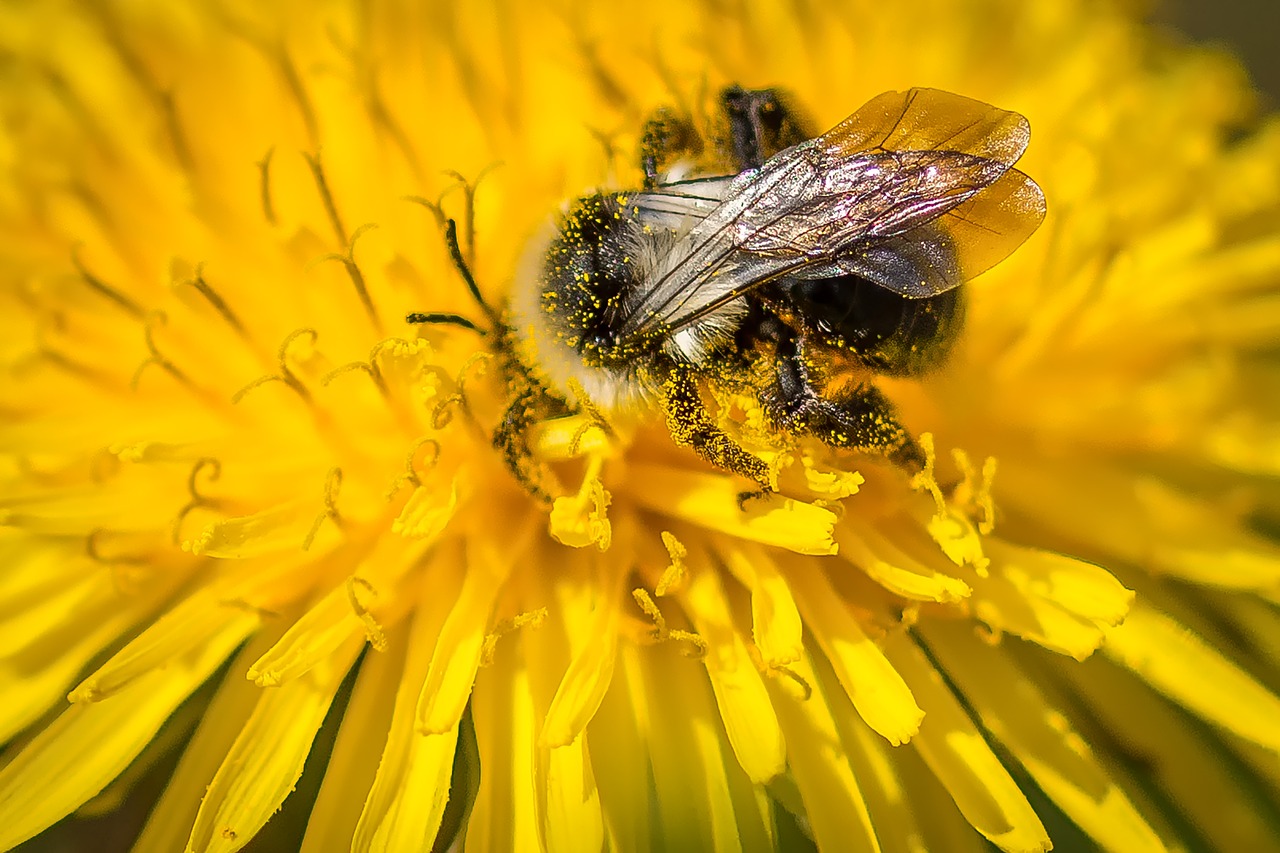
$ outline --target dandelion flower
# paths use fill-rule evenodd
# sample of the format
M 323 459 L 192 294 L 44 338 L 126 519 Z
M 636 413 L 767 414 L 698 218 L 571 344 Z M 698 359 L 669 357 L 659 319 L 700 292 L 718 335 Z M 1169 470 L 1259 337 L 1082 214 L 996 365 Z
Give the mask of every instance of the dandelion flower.
M 1239 135 L 1250 94 L 1235 65 L 1217 54 L 1154 43 L 1129 13 L 1106 4 L 681 4 L 657 2 L 619 12 L 584 4 L 50 3 L 0 7 L 1 348 L 0 569 L 0 849 L 118 801 L 164 746 L 182 753 L 134 840 L 136 851 L 235 851 L 291 817 L 298 834 L 278 849 L 425 850 L 463 835 L 468 850 L 822 849 L 827 850 L 1042 850 L 1088 839 L 1105 850 L 1263 849 L 1279 834 L 1280 551 L 1276 543 L 1280 435 L 1275 346 L 1280 336 L 1280 126 Z M 738 509 L 741 482 L 674 445 L 659 421 L 608 434 L 586 413 L 537 424 L 530 441 L 563 486 L 549 509 L 522 490 L 490 442 L 510 389 L 488 340 L 462 326 L 406 327 L 407 311 L 451 312 L 481 320 L 440 234 L 444 217 L 457 220 L 466 263 L 489 302 L 503 305 L 528 242 L 563 201 L 595 188 L 636 186 L 635 139 L 647 114 L 667 104 L 698 113 L 714 90 L 782 85 L 826 128 L 879 92 L 919 85 L 956 91 L 1028 115 L 1036 135 L 1023 165 L 1050 198 L 1049 220 L 1015 256 L 968 286 L 966 330 L 947 363 L 924 379 L 881 383 L 930 456 L 915 481 L 884 461 L 800 444 L 772 447 L 784 493 L 757 512 Z M 750 429 L 750 401 L 725 400 L 724 410 Z M 306 770 L 319 787 L 290 794 Z

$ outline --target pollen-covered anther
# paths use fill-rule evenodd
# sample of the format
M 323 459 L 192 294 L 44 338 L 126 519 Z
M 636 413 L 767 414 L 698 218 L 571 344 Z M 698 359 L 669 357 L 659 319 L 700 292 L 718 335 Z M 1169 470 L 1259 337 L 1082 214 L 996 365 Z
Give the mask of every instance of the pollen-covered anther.
M 506 635 L 520 629 L 527 627 L 536 629 L 541 627 L 550 612 L 544 607 L 533 611 L 524 612 L 512 617 L 504 619 L 498 621 L 485 636 L 482 647 L 479 666 L 486 667 L 493 663 L 498 641 Z
M 665 570 L 654 590 L 654 594 L 658 597 L 663 597 L 672 592 L 679 590 L 687 579 L 688 571 L 685 559 L 688 555 L 688 549 L 671 533 L 663 530 L 661 537 L 671 561 Z

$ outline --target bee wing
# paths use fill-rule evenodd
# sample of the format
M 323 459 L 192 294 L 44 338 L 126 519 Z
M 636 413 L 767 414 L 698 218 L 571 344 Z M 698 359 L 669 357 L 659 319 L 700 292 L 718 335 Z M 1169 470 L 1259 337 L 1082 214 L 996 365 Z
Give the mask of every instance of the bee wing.
M 627 199 L 631 212 L 641 224 L 656 229 L 666 229 L 675 232 L 683 231 L 705 218 L 724 200 L 737 176 L 716 176 L 692 179 L 665 184 L 656 189 L 637 194 Z
M 874 98 L 819 139 L 825 149 L 848 156 L 864 152 L 953 151 L 1011 166 L 1021 157 L 1030 140 L 1030 123 L 1022 116 L 967 97 L 936 89 L 914 88 L 904 92 L 886 92 Z
M 1044 197 L 1031 179 L 1011 167 L 1029 142 L 1029 126 L 1022 116 L 935 89 L 882 94 L 825 135 L 780 152 L 755 171 L 744 172 L 723 187 L 723 200 L 685 233 L 659 263 L 648 284 L 623 305 L 617 323 L 624 340 L 683 328 L 754 287 L 786 274 L 822 277 L 852 271 L 911 298 L 943 293 L 1002 260 L 1037 228 L 1044 215 Z

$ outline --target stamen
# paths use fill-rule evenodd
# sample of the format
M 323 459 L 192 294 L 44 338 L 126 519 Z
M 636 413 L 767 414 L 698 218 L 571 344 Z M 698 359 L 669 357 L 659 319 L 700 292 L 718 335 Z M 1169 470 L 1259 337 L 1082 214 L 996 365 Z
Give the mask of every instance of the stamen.
M 154 311 L 148 316 L 144 326 L 144 342 L 150 354 L 137 369 L 131 378 L 130 389 L 137 392 L 140 378 L 147 367 L 154 365 L 162 369 L 187 389 L 203 397 L 208 396 L 191 381 L 189 377 L 168 358 L 159 352 L 154 339 L 154 331 L 156 323 L 165 324 L 169 321 L 164 311 Z
M 925 456 L 924 468 L 911 479 L 911 487 L 917 491 L 926 490 L 931 494 L 935 502 L 938 516 L 945 515 L 947 507 L 944 496 L 935 476 L 935 466 L 936 458 L 934 441 L 932 433 L 922 433 L 919 440 L 921 448 Z
M 644 613 L 650 618 L 654 625 L 652 636 L 656 642 L 672 641 L 688 643 L 692 648 L 683 651 L 684 656 L 701 659 L 708 653 L 708 645 L 705 640 L 694 632 L 669 628 L 664 617 L 648 591 L 642 588 L 636 588 L 632 590 L 633 598 Z
M 290 369 L 286 361 L 287 351 L 300 336 L 309 336 L 313 345 L 318 338 L 318 331 L 310 328 L 302 328 L 291 333 L 284 339 L 277 352 L 277 362 L 281 372 L 258 378 L 233 394 L 231 400 L 232 404 L 238 404 L 249 391 L 273 381 L 283 382 L 299 394 L 309 405 L 312 401 L 310 392 Z
M 189 173 L 195 172 L 194 158 L 178 115 L 172 91 L 156 88 L 154 92 L 158 110 L 163 115 L 166 129 L 169 135 L 175 156 L 182 168 Z
M 488 303 L 481 293 L 471 271 L 475 256 L 474 215 L 474 201 L 475 189 L 457 172 L 446 172 L 459 182 L 442 192 L 434 203 L 420 196 L 405 196 L 406 200 L 422 205 L 433 213 L 439 226 L 444 229 L 446 248 L 455 267 L 473 298 L 496 329 L 503 328 L 501 314 Z M 445 214 L 442 201 L 451 192 L 461 187 L 465 192 L 464 211 L 464 224 L 467 228 L 468 250 L 465 256 L 459 245 L 456 222 Z M 481 171 L 476 183 L 492 168 L 494 164 Z
M 102 528 L 95 528 L 88 533 L 85 538 L 85 553 L 93 561 L 104 565 L 111 566 L 118 564 L 145 564 L 154 557 L 151 552 L 136 553 L 121 553 L 108 556 L 103 554 L 100 547 L 100 543 L 103 538 L 109 536 L 124 536 L 122 534 Z
M 328 472 L 326 477 L 324 499 L 325 510 L 317 516 L 304 539 L 302 546 L 302 551 L 308 551 L 319 531 L 321 525 L 326 518 L 331 520 L 340 530 L 343 526 L 343 521 L 336 507 L 336 500 L 341 487 L 343 477 L 341 468 L 335 467 Z
M 362 235 L 368 231 L 378 227 L 375 223 L 365 223 L 356 230 L 347 245 L 347 250 L 345 254 L 330 253 L 320 258 L 320 262 L 327 261 L 336 261 L 342 263 L 350 278 L 368 317 L 375 328 L 381 335 L 383 329 L 363 275 L 354 259 L 354 249 L 357 242 Z
M 813 696 L 813 687 L 808 680 L 790 668 L 784 665 L 771 665 L 766 662 L 758 646 L 753 642 L 746 642 L 748 656 L 759 672 L 770 677 L 788 679 L 799 687 L 801 691 L 800 699 L 807 702 Z
M 210 457 L 204 457 L 196 461 L 188 477 L 187 489 L 191 499 L 180 509 L 172 525 L 171 536 L 174 545 L 178 545 L 181 539 L 180 533 L 183 522 L 189 513 L 198 508 L 213 508 L 217 506 L 217 502 L 202 495 L 196 486 L 201 474 L 208 470 L 207 483 L 215 482 L 220 478 L 221 470 L 221 464 L 218 459 Z
M 220 294 L 215 291 L 206 281 L 203 277 L 203 262 L 197 264 L 195 268 L 194 277 L 180 282 L 194 288 L 205 298 L 242 339 L 248 340 L 247 331 L 240 320 Z
M 975 470 L 967 454 L 962 449 L 953 449 L 953 457 L 962 474 L 962 481 L 955 489 L 954 500 L 972 513 L 979 513 L 978 530 L 985 535 L 992 533 L 995 525 L 995 511 L 994 500 L 991 492 L 997 468 L 997 461 L 995 457 L 987 457 L 984 461 L 980 477 Z
M 337 243 L 346 247 L 349 243 L 346 231 L 338 212 L 322 166 L 319 152 L 314 154 L 304 153 L 304 157 L 310 168 L 322 201 L 325 210 L 335 234 Z
M 318 124 L 313 106 L 304 87 L 302 78 L 283 44 L 270 51 L 279 66 L 287 87 L 297 104 L 306 128 L 308 138 L 314 146 L 318 145 L 319 136 L 318 129 Z
M 481 169 L 473 182 L 468 180 L 457 171 L 447 170 L 445 174 L 455 179 L 463 190 L 464 196 L 464 231 L 467 248 L 465 254 L 465 258 L 467 266 L 473 266 L 476 258 L 476 240 L 474 206 L 475 196 L 480 184 L 486 176 L 500 166 L 502 162 L 493 162 Z
M 548 615 L 548 609 L 544 607 L 537 610 L 522 613 L 512 618 L 500 620 L 485 637 L 483 642 L 479 666 L 488 666 L 492 664 L 496 651 L 497 642 L 505 635 L 526 626 L 539 629 Z
M 465 386 L 468 373 L 479 364 L 487 370 L 487 364 L 495 358 L 491 353 L 478 352 L 471 355 L 453 379 L 458 391 L 442 400 L 434 407 L 432 415 L 432 425 L 434 429 L 439 430 L 447 426 L 452 420 L 454 407 L 460 409 L 472 422 L 478 426 L 473 417 L 465 396 Z M 483 370 L 478 376 L 484 376 Z
M 119 594 L 126 597 L 136 596 L 145 589 L 144 580 L 149 573 L 147 566 L 154 557 L 154 553 L 123 553 L 116 555 L 104 555 L 100 549 L 99 540 L 108 535 L 123 536 L 101 528 L 95 528 L 85 537 L 85 552 L 90 559 L 104 566 L 110 575 L 113 585 Z
M 277 219 L 273 203 L 270 186 L 270 166 L 274 151 L 273 145 L 266 152 L 261 160 L 256 163 L 259 172 L 260 197 L 265 219 L 271 225 L 277 225 Z
M 616 437 L 614 432 L 603 412 L 594 402 L 579 381 L 575 378 L 571 378 L 568 383 L 570 390 L 578 401 L 579 408 L 590 416 L 591 421 L 579 428 L 571 443 L 571 452 L 574 457 L 578 455 L 578 445 L 584 435 L 593 427 L 598 428 L 608 440 Z
M 358 361 L 339 366 L 325 374 L 321 379 L 321 385 L 326 388 L 332 380 L 343 374 L 353 372 L 362 372 L 369 376 L 384 396 L 388 393 L 385 384 L 373 366 L 367 362 Z
M 343 52 L 352 63 L 353 69 L 361 78 L 357 84 L 363 91 L 367 111 L 374 124 L 379 127 L 393 142 L 400 151 L 415 177 L 421 181 L 423 177 L 423 167 L 408 134 L 401 123 L 395 118 L 378 88 L 375 70 L 372 62 L 359 62 L 367 57 L 366 52 L 353 46 L 343 46 Z
M 367 362 L 353 362 L 336 368 L 325 375 L 321 380 L 321 385 L 327 387 L 330 382 L 340 374 L 358 370 L 368 374 L 385 400 L 391 400 L 390 391 L 378 365 L 378 357 L 384 348 L 393 343 L 406 343 L 403 339 L 393 338 L 380 341 L 371 349 Z
M 575 432 L 569 444 L 569 451 L 571 458 L 576 458 L 582 455 L 581 450 L 581 444 L 584 439 L 593 429 L 600 432 L 606 441 L 611 437 L 607 425 L 593 421 L 589 421 L 580 426 Z
M 144 94 L 153 101 L 153 106 L 165 118 L 165 126 L 176 158 L 186 171 L 192 172 L 192 156 L 179 122 L 173 102 L 172 93 L 161 88 L 144 63 L 125 41 L 118 23 L 100 3 L 90 5 L 97 14 L 107 40 Z
M 430 471 L 438 463 L 441 450 L 441 444 L 433 438 L 423 438 L 416 443 L 406 457 L 406 473 L 398 476 L 384 496 L 389 502 L 404 484 L 408 483 L 416 487 L 423 486 L 423 473 Z M 415 461 L 420 451 L 423 447 L 432 447 L 432 454 L 430 460 L 419 463 Z M 422 474 L 419 469 L 421 465 Z
M 71 251 L 71 261 L 81 278 L 93 289 L 129 314 L 138 319 L 143 319 L 146 313 L 144 309 L 129 296 L 91 273 L 83 264 L 79 255 L 79 247 L 73 247 Z
M 385 632 L 369 611 L 358 599 L 355 588 L 359 586 L 375 598 L 379 597 L 377 591 L 366 579 L 356 576 L 351 576 L 346 583 L 346 589 L 349 603 L 357 616 L 365 626 L 366 635 L 371 646 L 375 651 L 384 652 L 388 644 Z

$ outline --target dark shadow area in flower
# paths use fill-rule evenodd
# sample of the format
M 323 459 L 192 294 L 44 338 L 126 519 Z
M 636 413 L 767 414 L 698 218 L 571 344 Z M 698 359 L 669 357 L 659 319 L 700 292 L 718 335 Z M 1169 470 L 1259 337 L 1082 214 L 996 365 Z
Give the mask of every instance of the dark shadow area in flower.
M 1246 66 L 1256 85 L 1264 94 L 1264 110 L 1273 110 L 1280 101 L 1280 54 L 1276 50 L 1276 33 L 1280 31 L 1280 5 L 1271 0 L 1164 0 L 1154 12 L 1154 23 L 1171 26 L 1195 41 L 1223 44 L 1234 52 Z

